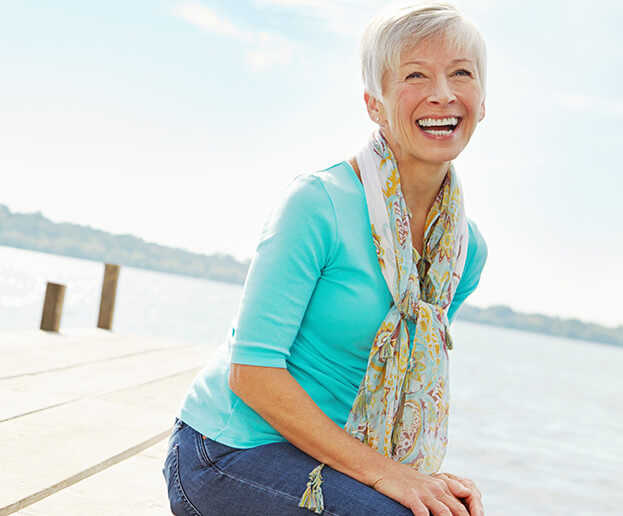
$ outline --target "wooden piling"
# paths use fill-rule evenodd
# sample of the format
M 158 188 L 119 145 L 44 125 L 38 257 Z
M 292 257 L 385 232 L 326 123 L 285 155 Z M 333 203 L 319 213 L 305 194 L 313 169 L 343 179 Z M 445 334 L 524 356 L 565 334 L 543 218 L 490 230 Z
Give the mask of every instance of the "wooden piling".
M 120 266 L 112 264 L 105 264 L 105 268 L 101 294 L 100 307 L 97 327 L 108 330 L 112 329 L 113 318 L 116 294 L 118 280 L 119 276 Z
M 45 296 L 40 329 L 46 331 L 58 332 L 59 330 L 65 291 L 65 285 L 48 282 L 46 288 Z

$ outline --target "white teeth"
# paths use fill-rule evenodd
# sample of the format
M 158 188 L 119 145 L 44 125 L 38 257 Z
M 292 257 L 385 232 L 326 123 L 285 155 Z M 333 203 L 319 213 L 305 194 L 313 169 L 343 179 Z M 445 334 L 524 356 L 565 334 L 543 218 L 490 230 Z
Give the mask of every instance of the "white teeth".
M 447 125 L 458 125 L 459 119 L 455 117 L 449 117 L 451 118 L 437 119 L 427 118 L 418 120 L 417 123 L 422 127 L 440 126 Z
M 429 129 L 423 131 L 427 133 L 427 134 L 436 135 L 447 135 L 452 134 L 453 131 L 451 130 L 437 130 Z

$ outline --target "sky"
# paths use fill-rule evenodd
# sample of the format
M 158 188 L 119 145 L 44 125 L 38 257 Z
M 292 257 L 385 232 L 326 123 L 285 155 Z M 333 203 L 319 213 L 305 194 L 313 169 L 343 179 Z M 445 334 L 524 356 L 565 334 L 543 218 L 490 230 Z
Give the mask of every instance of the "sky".
M 252 257 L 264 219 L 294 176 L 323 169 L 354 155 L 374 128 L 365 111 L 358 56 L 358 40 L 369 19 L 388 2 L 373 0 L 243 0 L 237 1 L 109 0 L 105 2 L 0 0 L 0 202 L 15 212 L 39 212 L 56 222 L 71 222 L 201 253 L 227 253 L 244 260 Z M 478 24 L 489 46 L 486 115 L 455 165 L 465 189 L 466 209 L 488 243 L 489 256 L 478 288 L 467 302 L 481 308 L 501 303 L 523 312 L 578 318 L 611 326 L 623 324 L 623 213 L 623 170 L 618 158 L 623 136 L 623 4 L 618 0 L 566 1 L 459 0 L 454 3 Z

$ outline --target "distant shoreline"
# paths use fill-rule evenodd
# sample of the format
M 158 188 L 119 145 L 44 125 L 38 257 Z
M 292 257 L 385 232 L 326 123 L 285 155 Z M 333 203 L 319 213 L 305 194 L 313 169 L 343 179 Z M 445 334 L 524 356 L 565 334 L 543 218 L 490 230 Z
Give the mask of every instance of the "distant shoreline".
M 116 235 L 86 226 L 68 223 L 54 223 L 39 213 L 13 213 L 5 206 L 0 203 L 0 245 L 101 262 L 114 263 L 138 268 L 236 284 L 243 284 L 251 261 L 241 262 L 226 254 L 204 255 L 147 242 L 133 235 Z M 500 305 L 482 308 L 465 305 L 459 310 L 458 319 L 477 323 L 618 346 L 623 346 L 623 325 L 613 328 L 574 319 L 565 319 L 537 314 L 518 313 L 506 306 Z
M 574 318 L 565 319 L 537 314 L 529 314 L 517 312 L 504 305 L 496 305 L 485 308 L 479 308 L 465 304 L 459 311 L 457 318 L 460 320 L 536 333 L 604 344 L 614 345 L 623 348 L 623 325 L 611 328 L 594 323 L 587 323 Z
M 40 212 L 27 214 L 13 213 L 5 206 L 0 204 L 0 245 L 49 253 L 72 257 L 188 276 L 240 284 L 244 283 L 250 262 L 240 262 L 231 256 L 223 254 L 204 255 L 148 242 L 130 234 L 118 235 L 73 223 L 55 223 L 43 216 Z

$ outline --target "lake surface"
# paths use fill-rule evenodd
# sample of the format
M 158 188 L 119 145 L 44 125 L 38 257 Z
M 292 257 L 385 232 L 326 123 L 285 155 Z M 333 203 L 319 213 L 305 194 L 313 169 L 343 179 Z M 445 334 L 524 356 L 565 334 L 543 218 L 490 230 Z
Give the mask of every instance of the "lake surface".
M 211 345 L 222 341 L 236 314 L 242 286 L 122 266 L 118 284 L 113 325 L 114 330 L 123 333 L 149 335 Z M 0 330 L 39 328 L 47 281 L 67 285 L 60 328 L 96 328 L 104 269 L 102 263 L 0 246 Z
M 451 352 L 452 400 L 449 449 L 443 469 L 475 480 L 483 493 L 487 516 L 566 515 L 623 515 L 623 349 L 615 347 L 457 321 L 451 327 L 456 348 Z M 120 275 L 114 321 L 114 332 L 149 335 L 213 346 L 225 339 L 236 313 L 242 287 L 229 284 L 123 267 Z M 104 266 L 100 263 L 4 247 L 0 247 L 0 331 L 11 329 L 30 329 L 39 327 L 46 281 L 67 284 L 61 328 L 95 328 Z

